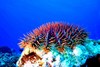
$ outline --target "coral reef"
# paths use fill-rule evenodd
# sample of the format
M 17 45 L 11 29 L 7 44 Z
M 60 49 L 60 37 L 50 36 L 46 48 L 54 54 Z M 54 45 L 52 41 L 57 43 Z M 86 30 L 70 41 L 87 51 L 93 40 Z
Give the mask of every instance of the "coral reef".
M 99 40 L 97 41 L 89 39 L 88 36 L 87 32 L 81 28 L 73 25 L 64 24 L 60 23 L 48 23 L 45 25 L 40 26 L 38 29 L 33 30 L 33 32 L 28 34 L 23 40 L 19 43 L 21 48 L 25 48 L 24 49 L 17 63 L 17 66 L 20 67 L 77 67 L 85 63 L 87 59 L 97 55 L 98 54 L 100 54 L 100 42 Z
M 10 48 L 6 46 L 2 46 L 1 48 L 0 46 L 0 67 L 16 67 L 16 63 L 19 57 L 18 53 L 17 53 L 12 49 L 10 49 Z
M 11 49 L 9 47 L 5 46 L 1 46 L 0 48 L 0 52 L 5 53 L 12 53 Z
M 96 55 L 98 56 L 94 56 L 88 59 L 87 60 L 85 64 L 81 65 L 81 67 L 100 67 L 100 54 Z

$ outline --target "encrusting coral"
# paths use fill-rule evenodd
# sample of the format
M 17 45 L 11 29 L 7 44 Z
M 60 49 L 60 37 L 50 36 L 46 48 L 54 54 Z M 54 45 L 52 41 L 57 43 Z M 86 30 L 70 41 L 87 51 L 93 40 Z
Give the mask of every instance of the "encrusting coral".
M 18 67 L 68 67 L 79 66 L 85 63 L 87 59 L 88 58 L 93 56 L 97 56 L 95 55 L 100 54 L 100 45 L 99 41 L 92 40 L 88 38 L 88 36 L 87 32 L 83 29 L 77 26 L 73 25 L 66 24 L 60 23 L 48 23 L 45 25 L 43 25 L 38 28 L 34 30 L 26 36 L 25 37 L 20 43 L 19 42 L 21 48 L 25 48 L 24 49 L 21 55 L 21 56 L 18 61 L 17 64 Z

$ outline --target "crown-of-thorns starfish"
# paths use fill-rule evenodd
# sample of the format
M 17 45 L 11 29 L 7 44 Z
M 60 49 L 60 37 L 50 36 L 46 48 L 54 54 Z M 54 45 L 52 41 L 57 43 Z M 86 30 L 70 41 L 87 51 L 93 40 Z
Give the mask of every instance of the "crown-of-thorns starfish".
M 50 44 L 54 43 L 58 45 L 55 45 L 59 47 L 60 46 L 65 47 L 63 46 L 68 46 L 72 48 L 77 44 L 82 44 L 86 38 L 87 36 L 87 32 L 85 32 L 85 30 L 77 26 L 67 24 L 61 23 L 55 22 L 57 23 L 48 23 L 39 27 L 40 28 L 37 28 L 27 35 L 25 35 L 25 38 L 20 42 L 20 46 L 23 48 L 28 45 L 29 42 L 32 46 L 33 47 L 37 48 L 42 45 L 40 45 L 42 42 L 43 45 L 41 46 L 47 46 L 45 47 L 49 49 L 50 45 Z

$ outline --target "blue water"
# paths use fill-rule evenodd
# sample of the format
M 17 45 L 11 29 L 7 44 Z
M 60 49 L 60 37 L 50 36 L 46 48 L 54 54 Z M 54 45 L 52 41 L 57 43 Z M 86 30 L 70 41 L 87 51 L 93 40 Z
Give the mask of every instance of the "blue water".
M 36 28 L 42 24 L 46 23 L 47 22 L 58 21 L 62 21 L 81 26 L 89 32 L 89 38 L 94 39 L 100 39 L 100 9 L 99 4 L 100 4 L 99 0 L 0 0 L 0 46 L 6 45 L 17 50 L 19 49 L 17 42 L 18 44 L 20 37 L 23 37 L 23 34 L 26 34 L 31 31 L 35 28 Z

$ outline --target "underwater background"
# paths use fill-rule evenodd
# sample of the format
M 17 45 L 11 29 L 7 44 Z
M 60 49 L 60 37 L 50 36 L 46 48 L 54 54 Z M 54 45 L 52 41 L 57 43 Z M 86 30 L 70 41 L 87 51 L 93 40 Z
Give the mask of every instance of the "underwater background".
M 63 21 L 63 22 L 71 24 L 79 25 L 79 26 L 84 28 L 88 33 L 89 31 L 89 37 L 90 39 L 94 39 L 96 40 L 100 39 L 100 8 L 99 4 L 100 4 L 99 0 L 0 0 L 0 46 L 7 46 L 16 50 L 19 51 L 20 48 L 19 48 L 18 44 L 20 40 L 21 37 L 23 37 L 23 34 L 26 34 L 30 32 L 34 29 L 47 22 Z

